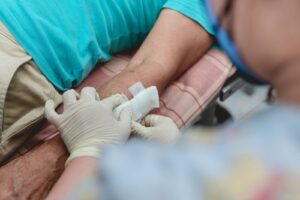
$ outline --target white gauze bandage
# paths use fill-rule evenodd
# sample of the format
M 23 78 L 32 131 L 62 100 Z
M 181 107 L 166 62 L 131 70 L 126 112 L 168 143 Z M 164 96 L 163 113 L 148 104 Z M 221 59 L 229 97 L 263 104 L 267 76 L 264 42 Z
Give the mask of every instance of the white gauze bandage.
M 159 107 L 159 96 L 157 88 L 154 86 L 144 89 L 143 85 L 139 82 L 138 83 L 129 88 L 129 90 L 132 94 L 135 97 L 131 99 L 132 100 L 126 102 L 115 108 L 114 113 L 115 117 L 118 119 L 122 110 L 127 106 L 131 106 L 132 110 L 133 120 L 138 121 L 139 121 L 144 117 L 152 110 Z

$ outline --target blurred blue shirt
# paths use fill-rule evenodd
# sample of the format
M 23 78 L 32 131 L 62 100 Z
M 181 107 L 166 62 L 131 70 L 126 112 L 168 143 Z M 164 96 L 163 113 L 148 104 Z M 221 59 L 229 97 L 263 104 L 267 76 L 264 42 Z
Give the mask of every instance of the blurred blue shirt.
M 183 137 L 181 143 L 175 146 L 166 146 L 137 141 L 121 146 L 108 149 L 104 154 L 99 164 L 100 173 L 92 179 L 83 184 L 71 199 L 81 199 L 87 195 L 94 195 L 95 199 L 136 200 L 188 200 L 213 199 L 300 199 L 300 109 L 279 105 L 275 105 L 249 119 L 237 124 L 230 124 L 208 133 L 192 130 Z

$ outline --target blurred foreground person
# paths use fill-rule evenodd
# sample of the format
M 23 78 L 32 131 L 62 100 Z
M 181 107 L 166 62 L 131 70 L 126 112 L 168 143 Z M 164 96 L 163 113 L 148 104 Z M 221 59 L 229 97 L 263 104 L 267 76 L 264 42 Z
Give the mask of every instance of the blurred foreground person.
M 249 81 L 259 84 L 270 83 L 278 93 L 277 102 L 268 109 L 244 121 L 209 131 L 209 134 L 201 128 L 191 130 L 180 139 L 177 145 L 169 146 L 144 142 L 133 142 L 103 151 L 104 145 L 124 143 L 132 132 L 154 142 L 173 143 L 180 135 L 174 124 L 165 117 L 152 115 L 147 116 L 141 124 L 130 122 L 130 108 L 124 109 L 120 120 L 113 119 L 112 108 L 122 102 L 121 94 L 102 100 L 97 100 L 97 94 L 90 89 L 85 89 L 79 101 L 74 96 L 67 101 L 68 109 L 61 115 L 56 114 L 50 103 L 46 107 L 46 117 L 58 127 L 71 154 L 65 172 L 49 196 L 51 200 L 68 195 L 70 199 L 87 199 L 146 200 L 150 199 L 173 200 L 218 199 L 255 199 L 259 200 L 276 199 L 300 199 L 300 89 L 300 44 L 299 1 L 295 0 L 264 1 L 260 0 L 223 1 L 215 0 L 207 0 L 206 5 L 219 44 L 230 57 L 238 69 Z M 89 90 L 92 95 L 83 95 Z M 94 96 L 94 98 L 83 98 L 86 96 Z M 166 136 L 173 139 L 166 140 Z

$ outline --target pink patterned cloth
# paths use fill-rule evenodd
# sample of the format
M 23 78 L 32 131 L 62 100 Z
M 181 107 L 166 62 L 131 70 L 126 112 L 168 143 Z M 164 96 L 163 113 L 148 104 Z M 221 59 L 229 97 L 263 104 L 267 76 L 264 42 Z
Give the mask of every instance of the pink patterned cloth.
M 156 113 L 171 117 L 176 123 L 178 127 L 190 125 L 196 118 L 218 94 L 225 81 L 229 76 L 232 64 L 224 54 L 218 50 L 210 50 L 205 56 L 203 56 L 199 61 L 177 80 L 172 83 L 166 90 L 161 97 L 161 105 L 159 109 Z
M 67 152 L 58 136 L 58 130 L 54 127 L 44 120 L 37 134 L 27 142 L 25 146 L 19 151 L 19 157 L 15 159 L 6 165 L 0 168 L 0 199 L 39 199 L 44 198 L 63 171 L 64 163 L 67 157 Z M 229 60 L 223 53 L 216 49 L 212 49 L 178 79 L 169 86 L 162 95 L 160 101 L 160 108 L 153 112 L 167 116 L 174 120 L 178 127 L 183 127 L 192 123 L 201 112 L 216 96 L 230 73 L 232 64 Z M 96 68 L 86 80 L 82 83 L 78 89 L 88 86 L 98 88 L 117 74 L 123 70 L 132 56 L 127 54 L 115 56 L 110 62 Z
M 160 98 L 160 108 L 152 112 L 170 117 L 180 128 L 191 124 L 196 118 L 216 96 L 219 92 L 223 84 L 229 75 L 232 65 L 229 59 L 220 51 L 216 49 L 211 50 L 204 56 L 177 80 L 172 83 L 165 91 Z M 98 88 L 122 71 L 128 63 L 132 55 L 124 54 L 115 56 L 110 62 L 96 68 L 91 74 L 77 89 L 79 92 L 83 87 L 90 86 Z M 49 140 L 58 134 L 58 131 L 51 125 L 46 122 L 43 126 L 42 130 L 28 143 L 25 149 L 23 147 L 22 154 L 23 154 L 37 144 Z

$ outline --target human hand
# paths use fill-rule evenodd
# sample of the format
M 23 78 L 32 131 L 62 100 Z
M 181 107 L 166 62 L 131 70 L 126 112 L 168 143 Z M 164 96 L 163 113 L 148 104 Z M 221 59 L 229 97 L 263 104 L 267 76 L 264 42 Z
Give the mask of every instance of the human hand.
M 100 100 L 95 88 L 87 87 L 82 89 L 80 97 L 76 91 L 70 90 L 63 94 L 64 110 L 63 114 L 57 114 L 54 108 L 54 104 L 52 100 L 50 100 L 46 103 L 45 110 L 45 117 L 58 128 L 65 143 L 70 153 L 70 156 L 67 162 L 77 157 L 86 156 L 99 157 L 103 146 L 111 144 L 117 144 L 125 142 L 128 138 L 131 132 L 130 124 L 131 118 L 131 108 L 127 107 L 121 112 L 119 120 L 114 118 L 113 111 L 114 108 L 124 102 L 124 96 L 118 94 L 102 100 Z
M 144 118 L 144 119 L 141 124 L 138 123 L 134 121 L 131 122 L 131 129 L 137 134 L 147 139 L 158 142 L 163 143 L 175 143 L 181 134 L 175 123 L 171 120 L 173 119 L 164 116 L 156 115 L 149 115 Z

